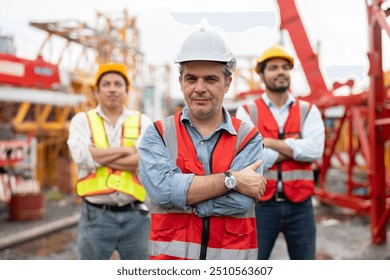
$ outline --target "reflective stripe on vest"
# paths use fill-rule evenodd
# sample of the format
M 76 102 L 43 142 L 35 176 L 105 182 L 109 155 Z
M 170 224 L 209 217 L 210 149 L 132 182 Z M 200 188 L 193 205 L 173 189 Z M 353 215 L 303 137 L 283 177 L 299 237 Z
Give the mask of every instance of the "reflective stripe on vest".
M 178 241 L 174 240 L 170 242 L 157 242 L 151 240 L 149 243 L 149 252 L 151 256 L 159 256 L 157 257 L 152 257 L 152 259 L 197 259 L 199 256 L 201 247 L 200 244 L 195 243 Z M 208 259 L 219 260 L 252 260 L 257 259 L 257 249 L 239 250 L 219 248 L 208 248 L 207 252 L 208 256 Z M 187 258 L 182 258 L 184 254 Z M 164 252 L 164 254 L 160 254 L 160 252 Z
M 175 120 L 173 119 L 178 116 L 170 116 L 160 122 L 156 122 L 155 125 L 160 134 L 160 135 L 169 151 L 172 159 L 178 159 L 178 143 L 176 135 L 177 121 L 175 126 L 174 124 Z M 235 143 L 234 152 L 233 157 L 235 157 L 238 151 L 240 151 L 243 149 L 244 145 L 248 143 L 250 139 L 257 135 L 258 132 L 251 126 L 244 124 L 246 125 L 237 125 L 236 129 L 237 131 L 237 139 Z M 228 171 L 226 170 L 221 170 L 220 172 Z M 189 137 L 188 141 L 189 140 L 193 141 Z M 214 173 L 218 173 L 215 170 Z
M 259 121 L 257 106 L 255 102 L 251 102 L 247 104 L 246 104 L 243 106 L 245 110 L 246 110 L 254 124 L 257 126 L 257 125 Z M 310 103 L 301 100 L 300 103 L 300 112 L 301 120 L 300 131 L 302 131 L 302 129 L 304 122 L 311 107 Z
M 305 200 L 314 193 L 314 177 L 310 162 L 299 162 L 292 160 L 286 160 L 281 163 L 283 189 L 289 199 L 294 202 L 299 202 Z M 243 107 L 247 112 L 264 137 L 278 139 L 279 137 L 279 130 L 277 122 L 262 98 L 260 98 Z M 301 133 L 304 122 L 310 110 L 311 106 L 307 101 L 296 100 L 295 104 L 290 107 L 290 111 L 287 119 L 285 123 L 283 132 L 284 138 L 301 138 Z M 264 172 L 264 176 L 267 180 L 267 187 L 264 195 L 261 200 L 265 201 L 271 199 L 276 191 L 278 179 L 278 165 L 276 162 L 270 169 Z
M 314 176 L 312 170 L 293 170 L 289 171 L 284 171 L 283 174 L 283 182 L 299 180 L 313 180 Z M 278 171 L 276 170 L 269 170 L 264 172 L 264 176 L 269 180 L 278 180 Z
M 257 243 L 256 224 L 254 206 L 245 214 L 230 216 L 211 216 L 209 224 L 209 238 L 207 243 L 202 238 L 203 226 L 202 219 L 197 216 L 194 208 L 189 207 L 185 210 L 177 208 L 166 209 L 152 203 L 152 222 L 149 249 L 151 259 L 199 259 L 202 251 L 207 248 L 206 259 L 257 259 Z M 179 113 L 154 124 L 174 160 L 183 173 L 193 173 L 199 175 L 206 174 L 203 166 L 197 156 L 195 148 L 188 132 L 180 120 L 181 113 Z M 232 135 L 225 131 L 222 132 L 210 158 L 210 167 L 211 173 L 220 173 L 228 170 L 236 154 L 240 152 L 250 140 L 258 134 L 257 129 L 232 117 L 233 125 L 237 131 L 237 135 Z
M 128 171 L 113 170 L 107 167 L 97 168 L 96 173 L 92 173 L 88 176 L 77 183 L 77 195 L 82 196 L 111 193 L 111 192 L 118 191 L 128 194 L 134 197 L 135 199 L 143 202 L 146 197 L 146 191 L 140 183 L 135 175 Z M 105 132 L 103 119 L 97 115 L 96 110 L 89 110 L 87 114 L 92 136 L 92 141 L 97 148 L 108 148 L 109 146 L 107 137 Z M 138 113 L 127 117 L 123 125 L 121 145 L 123 146 L 130 147 L 134 146 L 140 133 L 140 113 Z

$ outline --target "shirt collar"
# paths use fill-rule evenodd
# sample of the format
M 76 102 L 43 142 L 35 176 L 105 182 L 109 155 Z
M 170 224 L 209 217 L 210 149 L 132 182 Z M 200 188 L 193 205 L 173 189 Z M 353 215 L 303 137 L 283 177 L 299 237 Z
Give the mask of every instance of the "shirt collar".
M 294 105 L 296 101 L 295 97 L 292 94 L 288 93 L 288 98 L 286 100 L 285 104 L 282 106 L 283 108 L 287 106 Z M 268 107 L 275 106 L 275 105 L 269 98 L 266 93 L 265 93 L 261 95 L 261 97 L 267 106 Z
M 99 105 L 96 107 L 96 111 L 97 115 L 98 115 L 104 119 L 104 120 L 109 121 L 107 116 L 104 113 L 101 107 L 101 105 Z M 127 108 L 123 107 L 122 113 L 118 119 L 122 119 L 126 118 L 129 113 Z
M 222 130 L 222 129 L 233 135 L 237 135 L 237 132 L 234 127 L 232 122 L 231 117 L 228 111 L 223 107 L 222 108 L 224 115 L 224 119 L 225 119 L 220 125 L 216 131 Z M 183 109 L 181 117 L 181 121 L 184 125 L 187 121 L 189 123 L 193 123 L 192 122 L 189 117 L 188 108 L 186 105 Z

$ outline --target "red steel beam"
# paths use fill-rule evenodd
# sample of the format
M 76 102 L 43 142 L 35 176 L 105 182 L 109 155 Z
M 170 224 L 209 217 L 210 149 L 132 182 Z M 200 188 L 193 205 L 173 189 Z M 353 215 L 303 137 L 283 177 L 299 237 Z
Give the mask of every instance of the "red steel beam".
M 338 96 L 332 95 L 328 96 L 314 97 L 311 95 L 304 97 L 300 98 L 300 99 L 308 101 L 314 104 L 320 109 L 325 109 L 334 106 L 340 106 L 338 105 L 347 106 L 352 106 L 365 105 L 367 104 L 368 92 L 364 92 L 356 94 L 343 96 Z
M 313 51 L 303 25 L 300 19 L 294 0 L 277 0 L 279 6 L 280 16 L 280 29 L 284 29 L 288 31 L 298 57 L 300 61 L 308 83 L 311 90 L 312 97 L 317 98 L 323 97 L 325 95 L 331 95 L 326 85 L 319 67 L 317 55 Z
M 382 28 L 383 24 L 380 14 L 381 7 L 380 5 L 382 1 L 374 1 L 368 6 L 369 18 L 369 51 L 368 55 L 370 66 L 369 70 L 370 84 L 370 88 L 368 98 L 368 136 L 370 144 L 370 156 L 369 181 L 371 193 L 370 194 L 372 204 L 371 209 L 371 228 L 373 243 L 378 244 L 386 242 L 387 238 L 386 233 L 386 224 L 382 221 L 386 211 L 386 186 L 384 162 L 384 137 L 382 128 L 376 125 L 376 121 L 382 118 L 383 106 L 386 93 L 384 87 L 382 60 Z
M 352 109 L 351 107 L 351 113 L 353 120 L 354 125 L 357 130 L 358 138 L 359 139 L 363 157 L 365 158 L 367 166 L 368 165 L 369 166 L 371 160 L 370 157 L 370 147 L 368 139 L 365 130 L 365 126 L 363 120 L 363 118 L 360 112 L 357 107 L 353 107 Z
M 369 214 L 370 210 L 371 203 L 370 201 L 344 194 L 337 193 L 333 193 L 319 189 L 316 189 L 315 193 L 317 197 L 319 197 L 322 203 L 333 205 L 335 204 L 355 211 L 360 214 Z

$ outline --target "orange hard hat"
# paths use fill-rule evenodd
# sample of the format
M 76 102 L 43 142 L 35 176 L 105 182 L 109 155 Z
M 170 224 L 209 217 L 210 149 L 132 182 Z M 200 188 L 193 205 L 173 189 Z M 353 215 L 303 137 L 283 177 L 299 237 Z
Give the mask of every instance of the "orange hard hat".
M 290 64 L 290 69 L 292 69 L 294 65 L 294 58 L 287 53 L 283 47 L 279 45 L 276 45 L 264 51 L 261 56 L 257 59 L 255 70 L 256 73 L 260 74 L 260 64 L 263 62 L 272 58 L 282 58 L 288 60 Z
M 122 75 L 125 79 L 128 87 L 130 86 L 130 79 L 128 75 L 126 66 L 122 64 L 116 63 L 110 63 L 106 64 L 103 64 L 99 65 L 99 68 L 95 78 L 94 86 L 97 87 L 100 79 L 104 74 L 111 72 L 117 73 Z

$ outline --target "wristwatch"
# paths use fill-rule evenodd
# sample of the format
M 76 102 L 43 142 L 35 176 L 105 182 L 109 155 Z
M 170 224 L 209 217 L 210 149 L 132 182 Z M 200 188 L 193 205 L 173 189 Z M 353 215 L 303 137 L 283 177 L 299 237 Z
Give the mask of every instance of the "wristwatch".
M 235 189 L 236 185 L 236 180 L 234 176 L 232 174 L 230 170 L 224 172 L 225 176 L 225 185 L 228 191 L 231 191 Z

